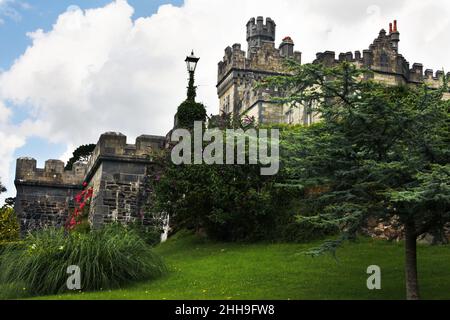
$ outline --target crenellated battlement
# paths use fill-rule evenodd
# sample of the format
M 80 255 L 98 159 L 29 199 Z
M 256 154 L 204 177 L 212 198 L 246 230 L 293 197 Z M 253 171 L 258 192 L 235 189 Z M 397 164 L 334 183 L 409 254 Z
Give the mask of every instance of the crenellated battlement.
M 110 157 L 136 159 L 148 159 L 152 151 L 164 148 L 165 137 L 146 135 L 142 135 L 137 138 L 135 144 L 127 144 L 127 137 L 120 133 L 107 132 L 101 136 L 93 153 L 88 163 L 84 163 L 78 162 L 74 164 L 72 170 L 64 170 L 65 165 L 63 161 L 51 159 L 46 161 L 44 168 L 37 168 L 37 159 L 25 157 L 17 159 L 16 168 L 16 184 L 32 183 L 39 184 L 68 185 L 81 186 L 88 173 L 101 156 Z
M 286 58 L 294 59 L 301 63 L 301 52 L 294 51 L 294 41 L 289 37 L 284 37 L 279 47 L 275 47 L 276 27 L 275 23 L 271 18 L 267 17 L 264 24 L 264 17 L 251 18 L 247 24 L 247 31 L 248 51 L 244 51 L 241 44 L 237 43 L 230 47 L 225 47 L 224 57 L 218 64 L 218 80 L 219 96 L 221 90 L 219 87 L 225 81 L 232 71 L 236 71 L 249 73 L 283 73 L 285 70 L 283 63 Z
M 253 50 L 262 46 L 264 42 L 269 42 L 274 43 L 276 34 L 276 25 L 274 21 L 268 16 L 264 24 L 264 19 L 261 15 L 260 17 L 250 19 L 247 24 L 247 36 L 248 48 L 249 52 Z
M 153 151 L 163 149 L 165 145 L 165 137 L 161 136 L 143 135 L 137 137 L 134 144 L 127 144 L 127 137 L 121 133 L 117 132 L 108 132 L 101 135 L 90 159 L 87 165 L 87 172 L 89 173 L 94 167 L 101 157 L 135 160 L 149 160 Z
M 16 184 L 32 183 L 39 184 L 71 185 L 77 186 L 81 186 L 87 170 L 87 165 L 82 163 L 75 163 L 72 170 L 64 170 L 64 162 L 59 160 L 46 160 L 44 168 L 37 168 L 37 161 L 33 158 L 18 158 L 16 165 Z
M 424 70 L 422 63 L 414 63 L 411 68 L 408 61 L 399 52 L 400 34 L 397 27 L 397 20 L 389 25 L 389 34 L 383 28 L 377 37 L 369 47 L 361 53 L 360 51 L 342 53 L 336 58 L 335 52 L 331 51 L 321 52 L 317 53 L 315 63 L 321 63 L 327 66 L 332 66 L 345 61 L 355 64 L 359 68 L 365 68 L 374 72 L 373 79 L 390 85 L 421 84 L 425 84 L 431 88 L 439 88 L 442 84 L 444 73 L 442 70 L 435 73 L 431 69 Z
M 426 69 L 423 75 L 422 76 L 424 83 L 431 88 L 438 88 L 442 85 L 445 73 L 441 70 L 439 70 L 435 72 L 431 69 Z M 449 78 L 450 80 L 450 72 L 448 72 L 446 76 L 448 80 Z
M 64 161 L 56 160 L 46 160 L 44 168 L 37 168 L 37 161 L 32 158 L 19 158 L 17 161 L 15 182 L 17 190 L 16 210 L 21 224 L 21 228 L 23 232 L 48 226 L 63 226 L 69 213 L 74 208 L 74 197 L 82 188 L 84 181 L 93 189 L 93 198 L 90 210 L 90 218 L 93 226 L 99 226 L 108 221 L 119 221 L 127 223 L 138 217 L 140 204 L 139 194 L 143 192 L 142 185 L 148 166 L 152 165 L 151 155 L 154 150 L 159 150 L 165 148 L 165 137 L 146 135 L 137 136 L 134 144 L 128 144 L 126 136 L 120 133 L 109 132 L 101 135 L 92 155 L 87 163 L 75 163 L 72 170 L 64 170 Z
M 255 83 L 268 76 L 288 73 L 284 66 L 285 58 L 293 59 L 301 63 L 301 53 L 294 51 L 294 40 L 288 36 L 284 37 L 279 47 L 275 47 L 276 26 L 273 20 L 269 18 L 258 17 L 250 19 L 247 25 L 247 32 L 248 50 L 244 51 L 239 43 L 225 49 L 225 55 L 218 65 L 218 80 L 217 89 L 220 102 L 220 112 L 244 115 L 254 117 L 257 122 L 276 123 L 280 122 L 309 124 L 321 118 L 310 114 L 306 109 L 293 110 L 290 106 L 281 106 L 270 101 L 268 97 L 280 94 L 277 87 L 272 93 L 255 87 Z M 400 52 L 400 34 L 397 21 L 395 19 L 389 26 L 389 30 L 381 29 L 378 35 L 366 49 L 361 51 L 350 51 L 337 54 L 333 51 L 318 52 L 313 63 L 321 63 L 329 67 L 334 66 L 345 61 L 354 64 L 357 68 L 372 70 L 364 78 L 392 86 L 403 85 L 420 85 L 425 84 L 431 88 L 439 88 L 442 84 L 443 72 L 439 71 L 435 73 L 431 70 L 424 70 L 424 66 L 419 63 L 410 64 Z M 445 99 L 450 99 L 450 92 L 443 95 Z
M 261 81 L 265 76 L 284 74 L 287 72 L 284 63 L 287 58 L 296 60 L 301 64 L 301 53 L 294 50 L 294 41 L 289 37 L 285 37 L 279 47 L 280 48 L 276 48 L 274 42 L 264 41 L 257 47 L 251 48 L 248 54 L 242 49 L 241 44 L 236 43 L 231 47 L 227 47 L 222 61 L 218 62 L 218 81 L 217 88 L 220 101 L 220 111 L 228 113 L 239 113 L 250 108 L 255 104 L 264 99 L 264 94 L 259 90 L 255 90 L 254 85 L 256 81 Z

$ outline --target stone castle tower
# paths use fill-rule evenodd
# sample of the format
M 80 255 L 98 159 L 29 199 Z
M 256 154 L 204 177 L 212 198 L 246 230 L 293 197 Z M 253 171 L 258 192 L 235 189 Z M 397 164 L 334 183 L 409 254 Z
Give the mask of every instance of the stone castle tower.
M 284 74 L 283 65 L 283 60 L 287 58 L 294 59 L 301 63 L 301 53 L 294 51 L 294 41 L 289 37 L 285 37 L 278 48 L 275 48 L 276 24 L 271 18 L 267 18 L 265 22 L 261 16 L 256 19 L 252 18 L 247 24 L 247 32 L 248 50 L 247 54 L 241 50 L 241 44 L 236 44 L 225 49 L 225 56 L 218 66 L 218 82 L 217 86 L 220 103 L 220 112 L 243 116 L 247 115 L 255 117 L 256 121 L 263 123 L 273 123 L 310 124 L 320 119 L 319 115 L 310 113 L 308 107 L 302 106 L 295 107 L 273 103 L 268 96 L 276 96 L 278 92 L 270 92 L 255 88 L 256 82 L 268 76 Z M 423 65 L 419 63 L 414 63 L 411 68 L 409 63 L 400 52 L 399 48 L 400 36 L 396 20 L 389 25 L 389 34 L 383 28 L 368 49 L 361 51 L 342 53 L 336 59 L 336 52 L 328 51 L 317 53 L 315 63 L 321 63 L 327 66 L 332 66 L 344 61 L 352 63 L 361 68 L 365 68 L 373 71 L 373 80 L 378 81 L 391 85 L 416 85 L 425 84 L 431 88 L 437 88 L 441 86 L 444 74 L 441 70 L 434 73 L 431 69 L 424 70 Z M 450 100 L 450 93 L 444 97 Z
M 253 116 L 258 122 L 271 122 L 278 123 L 284 121 L 284 115 L 283 108 L 272 103 L 268 97 L 274 93 L 255 89 L 253 84 L 267 76 L 283 74 L 283 62 L 285 58 L 292 58 L 301 63 L 301 53 L 294 50 L 294 41 L 289 37 L 285 37 L 277 49 L 275 45 L 276 33 L 276 23 L 270 18 L 257 17 L 249 20 L 247 24 L 247 37 L 248 47 L 247 52 L 242 50 L 241 44 L 236 44 L 225 49 L 225 56 L 218 66 L 218 81 L 217 88 L 220 102 L 220 112 Z

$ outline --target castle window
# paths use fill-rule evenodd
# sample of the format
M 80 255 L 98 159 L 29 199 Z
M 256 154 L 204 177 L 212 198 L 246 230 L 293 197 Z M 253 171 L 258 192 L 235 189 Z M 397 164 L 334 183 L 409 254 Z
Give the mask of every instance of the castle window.
M 290 110 L 286 112 L 285 117 L 286 115 L 286 122 L 289 124 L 293 124 L 294 120 L 294 113 L 292 107 Z
M 380 63 L 381 67 L 389 67 L 389 59 L 387 54 L 386 53 L 382 53 L 380 59 Z
M 223 106 L 224 113 L 229 113 L 230 111 L 230 96 L 226 96 L 224 102 L 224 108 Z

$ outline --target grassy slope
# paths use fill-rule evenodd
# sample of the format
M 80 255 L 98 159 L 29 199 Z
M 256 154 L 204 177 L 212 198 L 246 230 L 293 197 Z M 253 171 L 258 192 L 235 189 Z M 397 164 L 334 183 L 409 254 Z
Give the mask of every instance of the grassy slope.
M 403 249 L 402 244 L 382 242 L 365 239 L 357 243 L 348 244 L 338 252 L 338 262 L 329 256 L 314 258 L 298 254 L 314 244 L 303 245 L 295 244 L 239 244 L 205 243 L 192 236 L 186 235 L 172 239 L 155 250 L 165 257 L 171 273 L 160 280 L 141 283 L 119 290 L 89 293 L 78 293 L 60 296 L 44 297 L 48 299 L 404 299 Z M 419 246 L 419 278 L 423 299 L 450 299 L 450 246 L 429 247 Z M 369 291 L 366 287 L 366 268 L 371 264 L 380 265 L 382 272 L 382 291 Z

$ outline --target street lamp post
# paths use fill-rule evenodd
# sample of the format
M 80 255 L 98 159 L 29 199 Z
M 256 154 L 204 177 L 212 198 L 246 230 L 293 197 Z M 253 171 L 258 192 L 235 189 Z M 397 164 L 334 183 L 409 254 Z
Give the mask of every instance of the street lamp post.
M 190 56 L 187 56 L 185 61 L 187 66 L 187 69 L 189 73 L 189 82 L 187 96 L 187 100 L 190 101 L 195 101 L 196 93 L 196 86 L 194 86 L 194 75 L 196 68 L 197 64 L 200 59 L 194 55 L 194 52 L 192 51 Z

